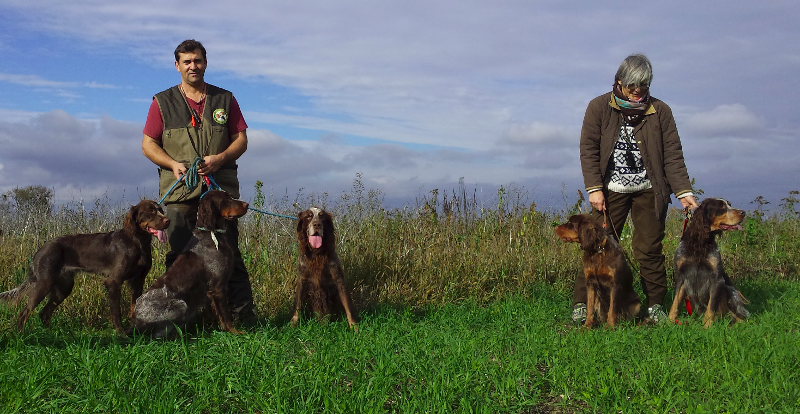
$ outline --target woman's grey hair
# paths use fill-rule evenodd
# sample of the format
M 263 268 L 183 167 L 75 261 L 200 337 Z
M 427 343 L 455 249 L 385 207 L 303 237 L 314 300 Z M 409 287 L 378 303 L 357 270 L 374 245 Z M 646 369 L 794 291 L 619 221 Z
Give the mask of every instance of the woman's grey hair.
M 641 54 L 632 54 L 625 59 L 621 64 L 615 76 L 615 85 L 617 81 L 621 81 L 622 85 L 629 85 L 650 86 L 653 76 L 651 63 L 645 55 Z

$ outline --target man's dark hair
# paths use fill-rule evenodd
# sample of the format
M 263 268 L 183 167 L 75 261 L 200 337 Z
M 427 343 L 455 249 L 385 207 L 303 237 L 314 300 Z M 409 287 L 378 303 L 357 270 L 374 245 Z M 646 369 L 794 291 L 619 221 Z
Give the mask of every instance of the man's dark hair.
M 179 44 L 175 50 L 174 54 L 176 62 L 179 62 L 179 53 L 188 53 L 193 52 L 200 48 L 203 59 L 206 60 L 206 50 L 200 42 L 193 39 L 188 39 Z

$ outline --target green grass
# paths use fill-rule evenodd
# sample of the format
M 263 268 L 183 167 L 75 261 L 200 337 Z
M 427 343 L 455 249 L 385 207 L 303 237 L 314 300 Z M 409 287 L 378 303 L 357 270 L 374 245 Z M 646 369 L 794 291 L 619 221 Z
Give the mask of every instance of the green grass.
M 253 203 L 257 208 L 290 215 L 315 203 L 333 213 L 337 227 L 339 252 L 354 301 L 362 316 L 359 333 L 348 329 L 344 323 L 305 322 L 295 329 L 287 326 L 296 275 L 296 239 L 293 220 L 249 214 L 240 222 L 241 248 L 252 279 L 257 310 L 269 323 L 242 336 L 212 331 L 171 342 L 116 337 L 108 319 L 106 296 L 100 277 L 79 274 L 73 294 L 55 312 L 52 329 L 44 329 L 34 316 L 20 334 L 10 328 L 18 310 L 0 306 L 0 412 L 162 412 L 167 413 L 272 412 L 491 412 L 536 413 L 610 412 L 741 413 L 800 412 L 800 340 L 800 288 L 797 283 L 800 252 L 800 219 L 791 195 L 776 214 L 767 215 L 759 210 L 749 212 L 744 231 L 725 234 L 719 242 L 726 268 L 748 300 L 753 317 L 744 323 L 729 327 L 725 319 L 706 331 L 696 319 L 679 326 L 624 326 L 614 331 L 600 329 L 585 331 L 568 327 L 572 283 L 580 268 L 580 248 L 558 241 L 552 228 L 585 205 L 565 200 L 564 210 L 539 210 L 518 190 L 500 189 L 492 203 L 480 204 L 462 188 L 451 193 L 434 191 L 420 199 L 417 206 L 393 210 L 382 209 L 379 192 L 365 190 L 357 177 L 352 191 L 331 203 L 326 194 L 279 198 L 259 196 Z M 62 234 L 110 231 L 119 227 L 127 207 L 99 201 L 93 206 L 71 205 L 50 214 L 33 215 L 6 207 L 0 218 L 0 292 L 24 281 L 31 256 L 44 242 Z M 671 258 L 681 233 L 682 215 L 673 209 L 668 216 L 664 249 L 671 278 Z M 162 273 L 166 245 L 155 242 L 154 265 L 146 285 Z M 626 227 L 621 244 L 630 252 L 630 229 Z
M 526 296 L 516 296 L 482 305 L 472 301 L 411 311 L 407 308 L 381 307 L 365 312 L 358 333 L 348 329 L 345 323 L 305 322 L 296 328 L 273 324 L 238 337 L 217 331 L 167 343 L 143 338 L 118 339 L 110 330 L 99 332 L 56 316 L 53 329 L 45 330 L 36 320 L 21 334 L 4 331 L 0 336 L 0 413 L 83 412 L 213 413 L 218 412 L 301 413 L 329 412 L 546 413 L 588 412 L 791 413 L 800 411 L 800 359 L 796 350 L 800 333 L 800 289 L 795 283 L 751 283 L 742 285 L 743 292 L 753 300 L 751 320 L 731 327 L 724 320 L 705 331 L 698 319 L 684 321 L 684 325 L 640 326 L 625 325 L 616 331 L 575 329 L 568 325 L 568 297 L 549 286 L 530 286 Z

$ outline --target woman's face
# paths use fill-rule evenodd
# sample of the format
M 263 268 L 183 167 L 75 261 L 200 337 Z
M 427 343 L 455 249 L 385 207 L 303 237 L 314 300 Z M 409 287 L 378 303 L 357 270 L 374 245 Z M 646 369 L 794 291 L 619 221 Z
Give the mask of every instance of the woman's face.
M 621 80 L 616 82 L 621 86 L 621 90 L 623 94 L 628 100 L 633 101 L 639 101 L 646 96 L 649 90 L 649 86 L 645 85 L 622 85 Z

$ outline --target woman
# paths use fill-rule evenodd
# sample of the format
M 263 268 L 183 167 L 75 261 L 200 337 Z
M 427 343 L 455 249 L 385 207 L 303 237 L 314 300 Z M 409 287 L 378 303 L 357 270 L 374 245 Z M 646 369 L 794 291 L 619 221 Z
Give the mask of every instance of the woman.
M 697 207 L 684 161 L 681 143 L 671 110 L 665 103 L 648 95 L 652 77 L 652 66 L 646 55 L 634 54 L 624 60 L 616 73 L 612 91 L 593 99 L 586 110 L 580 141 L 580 157 L 585 186 L 593 209 L 592 216 L 603 223 L 605 213 L 610 223 L 608 230 L 619 238 L 629 212 L 634 226 L 632 242 L 633 255 L 639 263 L 642 287 L 646 296 L 649 316 L 658 322 L 667 320 L 662 305 L 668 287 L 662 245 L 665 232 L 666 212 L 671 201 L 670 196 L 673 192 L 684 207 Z M 586 277 L 581 273 L 576 279 L 573 300 L 573 321 L 582 324 L 586 317 Z

